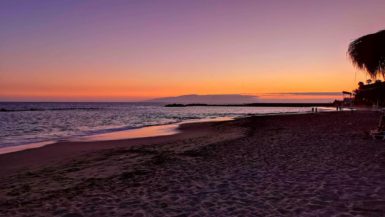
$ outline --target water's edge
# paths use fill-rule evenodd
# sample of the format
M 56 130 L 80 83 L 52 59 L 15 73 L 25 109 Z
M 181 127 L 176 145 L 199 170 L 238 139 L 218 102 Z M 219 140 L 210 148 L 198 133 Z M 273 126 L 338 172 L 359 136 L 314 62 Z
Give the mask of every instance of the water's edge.
M 173 123 L 146 126 L 137 128 L 118 128 L 112 131 L 104 131 L 96 134 L 75 136 L 56 140 L 50 140 L 24 144 L 13 146 L 8 146 L 0 148 L 0 154 L 5 154 L 15 152 L 42 147 L 48 145 L 60 142 L 90 142 L 99 141 L 120 140 L 137 138 L 141 138 L 161 136 L 173 135 L 181 132 L 178 129 L 180 125 L 190 123 L 210 122 L 223 121 L 227 121 L 242 118 L 254 116 L 260 116 L 283 115 L 295 115 L 311 113 L 312 112 L 280 112 L 278 113 L 268 113 L 248 115 L 242 115 L 230 117 L 228 116 L 223 117 L 205 118 L 185 120 L 179 122 Z M 332 112 L 334 111 L 328 110 L 320 112 Z
M 210 122 L 229 121 L 235 119 L 232 117 L 219 117 L 215 118 L 211 118 L 197 119 L 188 120 L 176 123 L 159 125 L 149 126 L 138 128 L 116 131 L 84 136 L 79 136 L 71 138 L 58 140 L 45 141 L 14 146 L 9 146 L 0 148 L 0 155 L 15 152 L 38 148 L 48 145 L 54 144 L 60 142 L 88 142 L 103 141 L 120 140 L 138 138 L 154 137 L 159 136 L 174 135 L 180 133 L 179 126 L 183 124 L 194 123 Z

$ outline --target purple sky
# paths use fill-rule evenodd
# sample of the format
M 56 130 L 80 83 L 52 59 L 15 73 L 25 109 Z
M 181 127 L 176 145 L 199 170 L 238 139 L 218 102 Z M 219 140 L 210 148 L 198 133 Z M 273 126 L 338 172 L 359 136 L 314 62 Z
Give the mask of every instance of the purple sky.
M 249 94 L 285 92 L 310 92 L 352 90 L 358 81 L 367 78 L 360 71 L 355 78 L 355 71 L 346 56 L 346 50 L 349 43 L 357 37 L 383 29 L 385 25 L 385 0 L 356 0 L 312 1 L 308 0 L 274 1 L 165 1 L 107 1 L 51 0 L 43 1 L 1 0 L 0 8 L 0 100 L 40 100 L 80 100 L 108 98 L 127 100 L 187 94 L 230 94 L 245 93 Z

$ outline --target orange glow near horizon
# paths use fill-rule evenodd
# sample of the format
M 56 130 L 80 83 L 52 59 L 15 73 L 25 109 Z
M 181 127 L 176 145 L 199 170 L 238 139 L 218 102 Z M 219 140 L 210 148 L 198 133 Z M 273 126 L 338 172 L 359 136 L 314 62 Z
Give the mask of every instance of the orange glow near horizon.
M 170 79 L 164 83 L 149 80 L 123 81 L 108 81 L 102 77 L 99 80 L 94 77 L 93 81 L 80 80 L 74 81 L 63 79 L 52 80 L 48 83 L 37 81 L 20 85 L 16 83 L 9 83 L 1 85 L 0 90 L 0 97 L 6 97 L 23 100 L 29 99 L 44 100 L 88 100 L 104 100 L 108 99 L 121 101 L 122 100 L 132 100 L 134 101 L 162 97 L 192 94 L 237 94 L 258 95 L 266 93 L 305 92 L 336 92 L 344 90 L 352 90 L 356 85 L 360 77 L 365 78 L 365 76 L 359 75 L 355 83 L 353 75 L 338 73 L 331 78 L 322 75 L 322 73 L 311 75 L 307 74 L 294 73 L 289 76 L 279 76 L 279 80 L 274 76 L 262 76 L 258 74 L 242 77 L 232 77 L 230 73 L 228 77 L 223 76 L 217 79 L 194 80 L 193 78 L 186 81 L 176 78 Z M 351 82 L 346 82 L 350 76 Z

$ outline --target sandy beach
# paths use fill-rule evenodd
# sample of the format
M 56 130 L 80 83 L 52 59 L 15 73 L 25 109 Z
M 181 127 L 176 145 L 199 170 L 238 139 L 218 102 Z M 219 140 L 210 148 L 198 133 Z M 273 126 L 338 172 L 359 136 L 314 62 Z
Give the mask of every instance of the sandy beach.
M 153 216 L 371 216 L 385 216 L 385 142 L 371 139 L 367 132 L 377 126 L 379 114 L 374 112 L 357 111 L 291 115 L 249 117 L 232 121 L 185 124 L 181 126 L 182 133 L 174 135 L 113 141 L 85 142 L 64 142 L 24 151 L 0 155 L 0 204 L 1 216 Z

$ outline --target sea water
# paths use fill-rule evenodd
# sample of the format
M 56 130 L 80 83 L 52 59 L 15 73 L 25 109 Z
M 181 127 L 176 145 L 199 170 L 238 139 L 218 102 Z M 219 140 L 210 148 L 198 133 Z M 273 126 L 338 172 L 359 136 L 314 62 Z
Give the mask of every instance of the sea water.
M 193 120 L 226 117 L 234 118 L 244 116 L 260 114 L 285 113 L 301 113 L 308 112 L 312 109 L 308 107 L 237 107 L 215 106 L 179 107 L 166 107 L 162 104 L 150 103 L 84 103 L 78 102 L 74 103 L 60 102 L 54 103 L 42 102 L 38 103 L 34 102 L 0 102 L 0 148 L 47 141 L 57 141 L 119 131 L 122 131 L 156 125 L 161 125 L 178 123 L 187 120 Z

